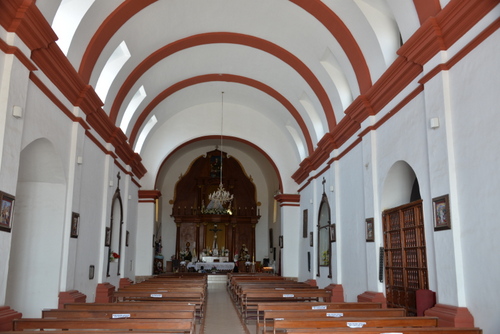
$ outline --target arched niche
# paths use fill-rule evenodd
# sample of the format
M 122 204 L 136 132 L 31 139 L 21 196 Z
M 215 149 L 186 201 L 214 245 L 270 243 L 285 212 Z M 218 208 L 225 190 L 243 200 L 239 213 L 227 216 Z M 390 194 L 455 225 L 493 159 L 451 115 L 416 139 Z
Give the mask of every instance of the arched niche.
M 123 236 L 122 230 L 123 224 L 123 205 L 119 186 L 120 176 L 120 172 L 117 175 L 117 187 L 112 199 L 111 206 L 109 224 L 106 228 L 106 246 L 108 246 L 107 267 L 107 277 L 110 277 L 110 272 L 111 262 L 117 262 L 117 275 L 120 275 L 120 272 L 122 260 L 121 248 Z M 113 253 L 119 254 L 118 258 L 113 258 Z
M 331 278 L 332 277 L 331 258 L 331 241 L 332 243 L 331 236 L 332 225 L 331 222 L 331 212 L 330 207 L 327 196 L 325 192 L 323 192 L 322 199 L 320 203 L 319 211 L 318 216 L 318 244 L 317 251 L 318 267 L 317 276 L 320 276 L 321 268 L 328 267 L 329 271 L 328 277 Z
M 385 181 L 382 196 L 382 208 L 386 209 L 399 206 L 420 199 L 420 194 L 417 177 L 414 171 L 409 164 L 404 161 L 397 161 L 389 170 Z

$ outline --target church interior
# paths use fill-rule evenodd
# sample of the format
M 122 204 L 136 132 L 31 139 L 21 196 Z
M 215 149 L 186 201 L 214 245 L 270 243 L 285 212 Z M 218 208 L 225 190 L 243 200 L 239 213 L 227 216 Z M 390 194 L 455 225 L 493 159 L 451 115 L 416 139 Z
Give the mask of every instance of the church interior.
M 208 273 L 224 276 L 228 273 L 268 274 L 328 288 L 336 302 L 378 302 L 388 308 L 404 308 L 409 316 L 426 314 L 451 327 L 480 327 L 485 334 L 498 333 L 500 292 L 498 288 L 500 244 L 494 238 L 500 231 L 498 212 L 500 176 L 494 167 L 500 163 L 498 125 L 500 121 L 500 0 L 0 0 L 0 273 L 0 331 L 16 317 L 40 317 L 41 310 L 72 302 L 103 303 L 122 286 L 158 275 Z

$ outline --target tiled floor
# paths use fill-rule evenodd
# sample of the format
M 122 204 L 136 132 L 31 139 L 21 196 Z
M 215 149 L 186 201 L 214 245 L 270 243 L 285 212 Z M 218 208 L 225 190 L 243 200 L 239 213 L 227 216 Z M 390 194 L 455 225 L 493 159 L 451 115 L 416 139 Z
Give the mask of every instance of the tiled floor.
M 208 285 L 208 290 L 207 303 L 204 322 L 200 325 L 199 334 L 250 334 L 249 329 L 243 324 L 237 311 L 227 291 L 225 282 L 213 283 Z M 251 332 L 255 334 L 255 329 Z

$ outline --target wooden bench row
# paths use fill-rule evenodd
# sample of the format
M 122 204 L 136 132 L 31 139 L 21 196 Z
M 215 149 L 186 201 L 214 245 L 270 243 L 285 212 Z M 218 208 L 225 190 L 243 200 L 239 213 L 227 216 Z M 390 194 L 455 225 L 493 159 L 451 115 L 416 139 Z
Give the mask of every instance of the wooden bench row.
M 252 277 L 237 277 L 227 286 L 238 296 L 235 300 L 240 300 L 242 316 L 248 321 L 249 317 L 249 311 L 255 309 L 257 334 L 266 333 L 332 333 L 361 333 L 366 334 L 395 333 L 408 334 L 412 333 L 433 334 L 453 333 L 458 334 L 479 334 L 483 332 L 478 328 L 448 328 L 438 327 L 438 317 L 406 317 L 405 309 L 382 309 L 380 303 L 329 303 L 324 301 L 329 300 L 328 294 L 322 298 L 322 302 L 312 302 L 313 291 L 319 292 L 323 289 L 296 288 L 292 290 L 288 288 L 286 283 L 281 283 L 268 278 L 260 280 Z M 301 292 L 307 293 L 302 301 L 299 297 Z M 293 298 L 293 302 L 286 301 L 285 294 L 289 297 Z M 284 289 L 275 289 L 281 285 Z

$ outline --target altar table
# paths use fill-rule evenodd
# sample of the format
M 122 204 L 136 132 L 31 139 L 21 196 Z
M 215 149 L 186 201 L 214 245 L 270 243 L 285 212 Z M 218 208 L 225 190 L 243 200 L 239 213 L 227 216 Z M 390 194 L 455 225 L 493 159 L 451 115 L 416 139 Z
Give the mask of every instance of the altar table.
M 195 268 L 196 271 L 200 270 L 202 266 L 203 267 L 205 271 L 210 271 L 214 266 L 217 270 L 222 271 L 232 271 L 234 268 L 235 264 L 232 262 L 212 262 L 208 263 L 198 262 L 196 263 L 189 263 L 187 267 L 188 269 L 191 268 Z
M 204 262 L 210 263 L 215 261 L 217 258 L 219 261 L 220 262 L 227 262 L 229 259 L 229 257 L 225 256 L 202 256 L 201 259 Z

